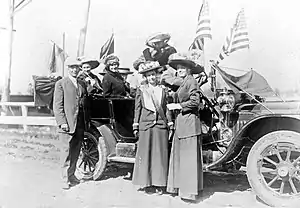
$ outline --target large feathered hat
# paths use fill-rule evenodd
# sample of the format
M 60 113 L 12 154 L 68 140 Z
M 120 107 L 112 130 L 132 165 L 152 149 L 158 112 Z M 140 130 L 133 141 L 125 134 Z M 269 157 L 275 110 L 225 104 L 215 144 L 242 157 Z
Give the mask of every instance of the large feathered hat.
M 140 74 L 145 74 L 147 72 L 154 71 L 159 72 L 164 69 L 162 68 L 164 67 L 160 66 L 159 62 L 155 61 L 146 61 L 145 63 L 141 63 L 140 66 L 141 69 L 139 71 Z
M 170 39 L 171 38 L 170 34 L 166 33 L 160 33 L 162 32 L 158 33 L 157 33 L 150 36 L 146 41 L 146 45 L 151 46 L 149 47 L 153 47 L 154 43 L 159 42 L 163 42 L 167 43 Z
M 177 53 L 173 54 L 169 57 L 169 61 L 168 64 L 173 68 L 177 70 L 178 69 L 178 65 L 182 65 L 185 66 L 190 69 L 192 74 L 198 74 L 204 71 L 204 66 L 203 62 L 202 53 L 197 51 L 188 51 L 190 52 L 182 53 Z
M 81 60 L 81 64 L 89 64 L 91 67 L 91 69 L 94 69 L 98 67 L 100 63 L 98 60 L 92 58 L 88 58 L 84 57 L 79 60 Z

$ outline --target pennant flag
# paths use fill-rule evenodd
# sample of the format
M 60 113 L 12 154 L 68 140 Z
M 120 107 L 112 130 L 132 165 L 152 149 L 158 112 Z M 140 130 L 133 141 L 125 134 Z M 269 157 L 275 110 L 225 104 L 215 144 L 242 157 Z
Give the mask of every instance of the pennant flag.
M 207 0 L 204 0 L 199 13 L 198 20 L 197 28 L 196 33 L 196 37 L 194 40 L 194 41 L 189 48 L 189 50 L 195 49 L 199 50 L 203 50 L 204 42 L 204 38 L 207 38 L 212 39 L 211 30 L 210 20 L 209 11 L 209 5 Z
M 50 64 L 49 69 L 50 73 L 54 73 L 57 72 L 56 61 L 56 48 L 55 44 L 53 44 L 52 51 L 50 59 Z
M 64 50 L 57 45 L 58 44 L 53 43 L 52 52 L 51 52 L 49 68 L 49 72 L 51 73 L 55 73 L 61 71 L 63 67 L 63 65 L 65 61 L 68 56 L 64 51 Z
M 55 43 L 54 45 L 56 46 L 58 58 L 59 56 L 60 58 L 64 63 L 65 61 L 68 56 L 66 52 L 61 48 L 57 45 Z
M 101 48 L 100 53 L 100 60 L 105 58 L 107 56 L 114 53 L 114 36 L 113 32 L 110 38 L 109 38 Z
M 222 48 L 222 50 L 220 54 L 219 55 L 219 60 L 217 63 L 225 58 L 225 56 L 229 56 L 229 54 L 234 52 L 245 48 L 249 48 L 249 40 L 244 10 L 243 8 L 238 14 L 236 21 L 233 27 L 231 28 L 230 35 L 226 37 L 226 41 Z

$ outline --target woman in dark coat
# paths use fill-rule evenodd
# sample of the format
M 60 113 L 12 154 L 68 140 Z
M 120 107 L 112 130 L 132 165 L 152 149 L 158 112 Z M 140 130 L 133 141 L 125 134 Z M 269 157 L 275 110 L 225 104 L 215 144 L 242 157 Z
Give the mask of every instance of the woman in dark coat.
M 140 73 L 145 76 L 147 83 L 138 88 L 135 100 L 135 112 L 133 128 L 135 135 L 139 135 L 139 139 L 133 175 L 133 184 L 138 185 L 143 188 L 147 192 L 152 191 L 158 194 L 162 194 L 162 187 L 166 187 L 167 183 L 168 163 L 168 129 L 172 129 L 173 125 L 170 113 L 167 109 L 167 95 L 163 88 L 158 84 L 157 73 L 163 67 L 160 67 L 158 62 L 149 61 L 145 63 L 145 68 Z
M 173 110 L 178 113 L 175 123 L 175 130 L 170 158 L 167 191 L 173 193 L 177 193 L 181 198 L 189 200 L 195 200 L 200 191 L 203 189 L 203 180 L 201 142 L 200 133 L 201 135 L 201 125 L 199 115 L 199 109 L 201 92 L 197 82 L 192 75 L 194 73 L 199 73 L 199 65 L 197 65 L 192 61 L 184 59 L 169 60 L 169 65 L 176 69 L 179 77 L 183 78 L 183 81 L 177 91 L 176 91 L 174 99 L 175 103 L 168 104 L 168 109 Z
M 106 97 L 123 97 L 127 95 L 127 91 L 128 93 L 130 92 L 130 88 L 125 84 L 125 81 L 121 75 L 118 71 L 119 63 L 119 59 L 117 56 L 111 55 L 106 58 L 105 62 L 106 68 L 106 73 L 103 78 L 102 82 L 103 94 Z

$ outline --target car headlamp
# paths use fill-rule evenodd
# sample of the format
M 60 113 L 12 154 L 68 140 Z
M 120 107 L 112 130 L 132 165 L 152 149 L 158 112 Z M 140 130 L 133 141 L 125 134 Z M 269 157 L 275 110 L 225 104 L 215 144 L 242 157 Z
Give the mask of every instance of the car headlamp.
M 221 130 L 221 136 L 223 143 L 223 144 L 227 144 L 228 145 L 231 141 L 233 137 L 233 133 L 231 129 L 227 127 L 226 127 L 222 129 Z
M 221 110 L 222 111 L 226 111 L 224 112 L 230 111 L 234 108 L 235 102 L 235 97 L 231 94 L 230 94 L 226 89 L 221 92 L 219 97 L 217 98 L 217 102 L 219 103 Z

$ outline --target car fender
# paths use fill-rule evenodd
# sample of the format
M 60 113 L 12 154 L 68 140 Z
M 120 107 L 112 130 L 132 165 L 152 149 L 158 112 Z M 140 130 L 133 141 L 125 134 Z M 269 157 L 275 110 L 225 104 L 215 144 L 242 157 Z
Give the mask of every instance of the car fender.
M 105 125 L 98 126 L 97 129 L 104 138 L 105 142 L 107 146 L 108 151 L 108 155 L 116 154 L 115 153 L 115 149 L 117 142 L 116 136 L 114 132 L 110 126 L 111 125 L 103 124 Z
M 229 163 L 235 158 L 237 158 L 241 152 L 246 151 L 246 150 L 250 151 L 251 148 L 256 141 L 264 135 L 270 132 L 277 130 L 290 130 L 300 132 L 300 115 L 279 115 L 273 114 L 275 115 L 263 115 L 255 118 L 247 122 L 236 134 L 229 145 L 225 153 L 217 160 L 206 167 L 208 169 L 214 170 L 218 170 L 223 168 L 224 164 Z M 253 136 L 249 137 L 250 133 Z M 245 150 L 244 147 L 248 148 Z M 246 157 L 244 160 L 248 159 Z M 247 154 L 248 157 L 248 151 Z

